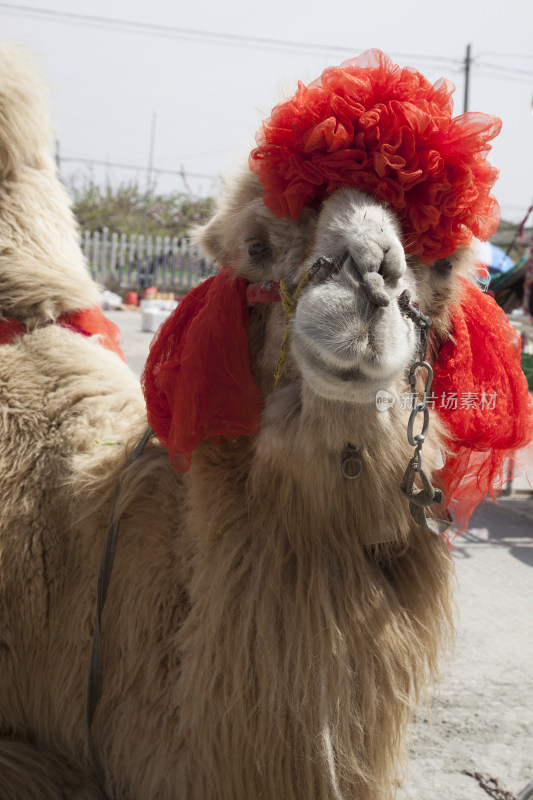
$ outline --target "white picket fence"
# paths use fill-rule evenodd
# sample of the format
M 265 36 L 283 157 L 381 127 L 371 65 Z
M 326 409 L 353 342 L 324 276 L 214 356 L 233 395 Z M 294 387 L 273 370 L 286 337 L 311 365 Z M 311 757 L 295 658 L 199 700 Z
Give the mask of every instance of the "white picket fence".
M 130 235 L 113 233 L 104 228 L 102 233 L 85 231 L 82 237 L 82 246 L 91 275 L 100 285 L 117 292 L 123 292 L 131 289 L 140 291 L 153 285 L 160 291 L 184 293 L 214 273 L 215 269 L 190 243 L 187 238 L 154 237 L 135 234 Z

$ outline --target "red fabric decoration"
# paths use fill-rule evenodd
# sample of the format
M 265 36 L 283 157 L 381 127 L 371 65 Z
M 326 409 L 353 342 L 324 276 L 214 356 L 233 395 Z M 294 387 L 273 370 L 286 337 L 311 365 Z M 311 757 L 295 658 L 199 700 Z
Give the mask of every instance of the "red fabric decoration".
M 99 307 L 95 306 L 90 308 L 63 314 L 58 321 L 60 325 L 69 325 L 75 328 L 80 332 L 90 336 L 93 335 L 97 336 L 102 345 L 114 352 L 126 363 L 126 359 L 120 345 L 121 334 L 117 325 L 107 318 Z
M 503 472 L 507 459 L 515 450 L 528 444 L 533 438 L 533 402 L 529 394 L 527 382 L 520 363 L 520 340 L 501 309 L 491 297 L 485 294 L 469 281 L 462 279 L 462 297 L 452 316 L 453 337 L 443 343 L 434 366 L 433 393 L 436 399 L 435 405 L 449 433 L 448 445 L 450 452 L 437 477 L 445 493 L 445 500 L 456 513 L 456 523 L 460 529 L 465 529 L 472 512 L 487 494 L 495 495 L 503 486 L 507 477 Z
M 26 328 L 25 324 L 15 319 L 0 319 L 0 345 L 11 344 L 16 337 L 26 333 Z
M 274 283 L 248 285 L 243 278 L 235 278 L 229 268 L 224 268 L 217 276 L 209 279 L 188 294 L 160 329 L 152 343 L 142 379 L 150 424 L 162 442 L 168 446 L 171 462 L 178 471 L 188 471 L 192 453 L 200 441 L 213 437 L 220 440 L 256 433 L 259 429 L 261 398 L 250 371 L 248 348 L 248 304 L 280 299 Z M 520 364 L 520 350 L 518 336 L 495 301 L 463 278 L 461 299 L 452 316 L 453 337 L 444 342 L 434 365 L 433 395 L 436 408 L 448 431 L 446 464 L 436 476 L 445 493 L 445 502 L 455 511 L 458 528 L 465 529 L 472 512 L 488 493 L 493 495 L 501 489 L 507 477 L 503 473 L 506 461 L 512 452 L 533 440 L 533 405 Z
M 190 465 L 191 454 L 201 441 L 209 438 L 226 439 L 256 433 L 259 427 L 261 403 L 259 390 L 251 374 L 248 349 L 248 333 L 247 280 L 235 276 L 230 268 L 224 268 L 214 277 L 210 278 L 188 293 L 172 314 L 163 324 L 154 338 L 141 380 L 148 410 L 148 421 L 162 442 L 168 446 L 171 464 L 179 471 L 187 471 Z
M 247 287 L 246 294 L 248 306 L 257 303 L 265 303 L 281 301 L 281 296 L 279 288 L 279 283 L 271 280 L 265 282 L 250 284 Z
M 378 50 L 368 50 L 359 57 L 327 70 L 307 87 L 300 82 L 294 96 L 273 109 L 272 116 L 264 122 L 256 137 L 258 146 L 250 154 L 249 165 L 264 187 L 263 201 L 276 216 L 297 219 L 304 206 L 317 204 L 341 186 L 353 186 L 369 192 L 396 212 L 402 225 L 406 252 L 414 254 L 427 264 L 453 253 L 459 245 L 468 244 L 473 235 L 485 241 L 494 232 L 499 224 L 499 206 L 490 192 L 499 172 L 486 161 L 490 141 L 500 132 L 501 121 L 496 117 L 478 113 L 468 113 L 452 118 L 454 85 L 442 79 L 432 86 L 418 71 L 394 65 L 390 58 Z
M 61 326 L 75 331 L 86 336 L 97 336 L 102 345 L 118 354 L 125 363 L 126 359 L 120 347 L 120 329 L 104 315 L 98 306 L 87 309 L 65 313 L 58 318 L 55 323 Z M 16 319 L 0 319 L 0 344 L 11 344 L 16 337 L 25 334 L 27 329 L 24 323 Z

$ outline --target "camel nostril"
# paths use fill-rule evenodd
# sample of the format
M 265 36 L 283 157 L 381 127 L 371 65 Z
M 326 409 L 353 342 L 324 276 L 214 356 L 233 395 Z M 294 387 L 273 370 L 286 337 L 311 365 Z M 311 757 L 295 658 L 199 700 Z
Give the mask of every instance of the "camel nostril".
M 361 271 L 357 266 L 353 258 L 349 252 L 346 252 L 342 259 L 342 268 L 350 275 L 354 277 L 358 277 Z
M 388 287 L 395 287 L 405 273 L 406 269 L 405 257 L 402 251 L 396 251 L 395 249 L 387 248 L 383 250 L 383 257 L 380 264 L 378 272 L 383 278 Z
M 386 247 L 383 251 L 383 256 L 380 264 L 377 272 L 385 278 L 389 277 L 388 276 L 388 272 L 387 255 L 391 247 Z

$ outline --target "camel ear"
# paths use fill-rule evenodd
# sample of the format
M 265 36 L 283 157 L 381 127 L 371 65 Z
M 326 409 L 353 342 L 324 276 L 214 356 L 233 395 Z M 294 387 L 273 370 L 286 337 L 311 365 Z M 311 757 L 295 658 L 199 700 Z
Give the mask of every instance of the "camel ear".
M 232 263 L 239 254 L 239 243 L 243 238 L 243 232 L 247 231 L 251 224 L 255 229 L 258 210 L 253 204 L 262 196 L 263 189 L 256 176 L 247 169 L 238 172 L 232 185 L 226 180 L 222 185 L 222 190 L 215 207 L 213 216 L 205 225 L 197 227 L 192 233 L 192 237 L 195 243 L 205 250 L 203 251 L 221 267 Z M 270 216 L 261 202 L 259 208 Z M 251 231 L 250 236 L 255 232 Z
M 216 213 L 208 223 L 195 229 L 192 235 L 194 242 L 202 248 L 210 259 L 216 262 L 220 267 L 229 264 L 232 259 L 231 255 L 228 251 L 223 242 L 223 223 L 220 213 Z

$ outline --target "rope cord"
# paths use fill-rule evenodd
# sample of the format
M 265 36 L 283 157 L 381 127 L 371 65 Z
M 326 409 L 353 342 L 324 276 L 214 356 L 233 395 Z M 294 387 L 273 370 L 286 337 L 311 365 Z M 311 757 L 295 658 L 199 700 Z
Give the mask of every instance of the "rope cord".
M 315 265 L 308 266 L 305 272 L 292 294 L 288 283 L 283 279 L 281 279 L 279 285 L 282 306 L 286 317 L 284 334 L 281 345 L 280 354 L 274 377 L 276 385 L 282 375 L 289 348 L 290 334 L 290 329 L 292 318 L 296 309 L 297 300 L 311 279 L 315 271 Z
M 111 576 L 119 530 L 120 520 L 114 518 L 116 508 L 122 488 L 124 476 L 128 468 L 142 453 L 153 432 L 150 426 L 135 447 L 128 459 L 121 474 L 112 502 L 110 517 L 99 564 L 97 580 L 97 599 L 95 628 L 92 642 L 88 674 L 86 716 L 88 742 L 91 753 L 101 785 L 105 788 L 105 775 L 99 755 L 91 731 L 93 718 L 100 694 L 102 671 L 101 627 L 102 615 Z

